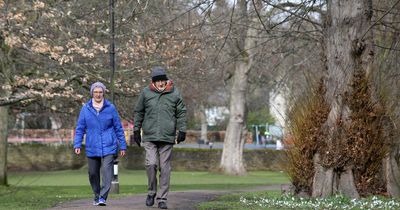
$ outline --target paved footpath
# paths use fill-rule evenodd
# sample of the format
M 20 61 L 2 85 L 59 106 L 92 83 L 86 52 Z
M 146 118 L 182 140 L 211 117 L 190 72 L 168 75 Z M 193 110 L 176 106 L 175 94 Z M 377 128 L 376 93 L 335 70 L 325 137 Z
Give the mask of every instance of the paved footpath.
M 194 210 L 197 204 L 215 199 L 217 196 L 230 193 L 235 193 L 255 191 L 274 190 L 281 190 L 287 187 L 286 185 L 270 185 L 266 186 L 261 186 L 251 189 L 240 190 L 230 191 L 217 191 L 201 190 L 195 191 L 173 192 L 169 192 L 168 199 L 168 209 L 183 210 Z M 149 207 L 145 206 L 146 194 L 137 195 L 120 198 L 112 198 L 107 201 L 107 206 L 92 206 L 92 199 L 82 199 L 60 204 L 55 207 L 49 209 L 51 210 L 68 209 L 85 210 L 95 209 L 97 210 L 101 209 L 108 210 L 123 210 L 127 209 L 144 210 L 152 210 L 158 209 L 156 201 L 153 207 Z

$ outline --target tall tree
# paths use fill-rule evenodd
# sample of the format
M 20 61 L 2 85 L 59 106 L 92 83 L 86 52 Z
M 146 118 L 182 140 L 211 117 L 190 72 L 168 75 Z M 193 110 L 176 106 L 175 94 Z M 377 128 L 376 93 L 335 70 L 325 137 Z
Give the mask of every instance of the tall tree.
M 241 175 L 246 172 L 243 160 L 243 149 L 247 133 L 246 126 L 246 96 L 248 85 L 248 76 L 253 64 L 257 38 L 257 29 L 256 25 L 258 18 L 249 16 L 249 8 L 255 8 L 248 5 L 249 2 L 245 0 L 240 0 L 237 4 L 238 13 L 240 18 L 236 30 L 236 40 L 235 42 L 236 52 L 234 60 L 234 70 L 233 81 L 231 85 L 230 96 L 230 111 L 229 120 L 225 136 L 223 149 L 220 166 L 223 171 L 228 174 Z
M 358 1 L 327 1 L 327 9 L 324 26 L 324 60 L 326 64 L 325 74 L 319 88 L 314 91 L 308 102 L 309 107 L 300 108 L 304 113 L 295 115 L 293 123 L 298 125 L 293 130 L 296 145 L 289 152 L 290 160 L 297 159 L 297 166 L 292 164 L 292 168 L 298 168 L 300 162 L 306 174 L 296 173 L 304 178 L 299 180 L 295 175 L 293 181 L 298 190 L 305 190 L 315 197 L 324 197 L 339 193 L 355 198 L 366 195 L 384 193 L 387 189 L 387 180 L 385 180 L 383 162 L 390 150 L 388 146 L 391 142 L 394 130 L 385 103 L 376 88 L 375 77 L 379 67 L 373 64 L 375 52 L 373 41 L 373 26 L 377 23 L 370 20 L 373 16 L 373 7 L 372 0 L 360 0 Z M 298 127 L 303 125 L 305 132 L 299 131 Z
M 399 145 L 398 134 L 395 129 L 398 119 L 397 98 L 398 93 L 395 87 L 398 80 L 396 53 L 396 43 L 398 31 L 397 23 L 394 19 L 398 14 L 399 1 L 384 1 L 361 0 L 357 1 L 319 1 L 323 3 L 316 8 L 308 1 L 285 4 L 289 7 L 306 8 L 311 5 L 306 11 L 318 11 L 323 32 L 321 49 L 323 53 L 321 59 L 325 65 L 321 82 L 303 93 L 304 97 L 298 98 L 293 105 L 292 112 L 288 115 L 291 123 L 290 132 L 293 136 L 293 146 L 288 149 L 288 154 L 290 165 L 289 172 L 297 191 L 305 192 L 315 197 L 324 197 L 339 193 L 352 197 L 386 193 L 393 196 L 399 195 L 399 166 L 398 149 Z M 296 11 L 290 14 L 301 18 L 305 16 Z

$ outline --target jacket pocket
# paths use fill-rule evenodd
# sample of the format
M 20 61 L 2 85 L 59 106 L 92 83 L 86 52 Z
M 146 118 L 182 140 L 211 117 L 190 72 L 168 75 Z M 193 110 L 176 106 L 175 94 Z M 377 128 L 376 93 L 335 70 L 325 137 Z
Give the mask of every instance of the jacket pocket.
M 162 132 L 163 136 L 173 137 L 175 136 L 176 126 L 175 120 L 164 120 L 162 124 L 163 126 Z
M 144 135 L 155 135 L 157 131 L 157 126 L 155 122 L 156 121 L 149 120 L 145 120 L 143 123 L 143 131 Z

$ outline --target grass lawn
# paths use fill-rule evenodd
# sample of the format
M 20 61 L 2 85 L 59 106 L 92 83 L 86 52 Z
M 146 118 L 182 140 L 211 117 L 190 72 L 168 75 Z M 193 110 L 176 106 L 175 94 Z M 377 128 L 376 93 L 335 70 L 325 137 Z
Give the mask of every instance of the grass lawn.
M 262 192 L 252 192 L 236 194 L 224 195 L 219 197 L 215 200 L 208 202 L 202 203 L 196 208 L 200 210 L 236 210 L 249 209 L 254 210 L 297 209 L 337 209 L 360 210 L 393 209 L 400 209 L 400 199 L 396 198 L 389 198 L 381 196 L 371 196 L 366 198 L 356 199 L 352 199 L 339 195 L 326 198 L 305 198 L 289 195 L 282 195 L 280 191 L 266 191 Z
M 202 210 L 211 210 L 209 209 L 216 210 L 236 210 L 249 209 L 253 210 L 278 209 L 276 208 L 283 209 L 291 209 L 289 208 L 282 208 L 277 207 L 271 208 L 266 207 L 257 205 L 257 203 L 253 204 L 246 204 L 242 202 L 241 203 L 241 198 L 258 198 L 260 199 L 264 197 L 276 198 L 280 196 L 282 192 L 278 191 L 269 191 L 267 192 L 254 192 L 235 194 L 224 195 L 217 198 L 216 200 L 204 203 L 201 203 L 198 207 L 197 205 L 197 209 Z
M 91 198 L 92 194 L 89 183 L 86 169 L 83 170 L 46 172 L 12 173 L 8 175 L 10 187 L 0 187 L 0 209 L 43 209 L 53 206 L 58 203 L 81 198 Z M 206 172 L 172 172 L 170 191 L 198 190 L 198 189 L 221 190 L 245 188 L 250 188 L 254 186 L 287 183 L 290 181 L 285 173 L 277 172 L 258 171 L 260 172 L 250 172 L 245 176 L 227 176 L 219 174 L 214 174 Z M 111 194 L 110 198 L 138 194 L 146 194 L 147 182 L 146 174 L 144 170 L 135 171 L 127 170 L 120 170 L 119 178 L 120 188 L 120 195 Z

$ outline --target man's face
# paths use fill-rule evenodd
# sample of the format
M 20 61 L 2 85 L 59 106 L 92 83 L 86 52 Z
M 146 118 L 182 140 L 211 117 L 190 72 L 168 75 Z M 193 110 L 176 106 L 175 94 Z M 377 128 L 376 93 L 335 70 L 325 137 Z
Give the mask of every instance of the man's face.
M 162 90 L 161 91 L 165 89 L 166 87 L 167 81 L 163 80 L 158 80 L 160 81 L 155 81 L 154 83 L 158 90 Z
M 97 88 L 94 88 L 93 93 L 93 97 L 96 103 L 100 103 L 103 100 L 104 96 L 103 89 L 99 87 L 95 87 Z

